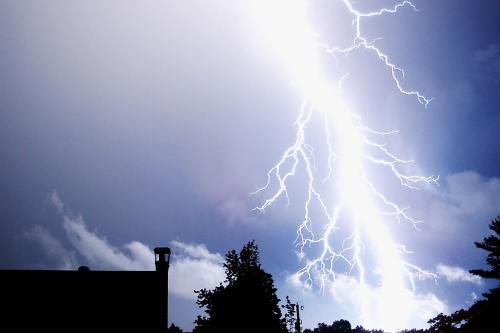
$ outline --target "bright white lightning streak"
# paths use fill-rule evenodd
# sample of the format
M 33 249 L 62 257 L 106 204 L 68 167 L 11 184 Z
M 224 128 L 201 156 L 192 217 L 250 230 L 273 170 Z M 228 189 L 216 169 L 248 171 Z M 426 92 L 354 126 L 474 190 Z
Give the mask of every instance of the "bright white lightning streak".
M 408 215 L 406 209 L 384 195 L 369 178 L 366 171 L 366 164 L 373 164 L 387 168 L 403 187 L 415 189 L 419 183 L 437 183 L 438 178 L 404 174 L 400 166 L 411 162 L 398 157 L 379 141 L 396 132 L 381 132 L 370 129 L 362 121 L 361 117 L 352 112 L 342 100 L 340 89 L 336 89 L 322 73 L 317 60 L 317 51 L 322 50 L 333 55 L 342 54 L 346 56 L 357 50 L 364 50 L 373 53 L 389 71 L 393 81 L 400 93 L 414 97 L 426 107 L 431 100 L 418 91 L 404 88 L 399 77 L 404 77 L 404 71 L 389 60 L 389 56 L 375 46 L 375 41 L 368 41 L 362 34 L 361 24 L 363 19 L 384 15 L 391 15 L 405 7 L 417 10 L 410 1 L 403 1 L 393 7 L 366 13 L 356 10 L 350 0 L 339 0 L 353 17 L 355 35 L 350 46 L 343 48 L 332 47 L 319 41 L 309 27 L 306 16 L 307 4 L 304 0 L 276 0 L 262 2 L 256 9 L 266 34 L 290 71 L 305 97 L 295 124 L 296 134 L 294 143 L 286 149 L 279 161 L 268 171 L 266 184 L 253 193 L 258 193 L 269 189 L 273 182 L 277 182 L 278 189 L 256 209 L 263 212 L 283 195 L 289 203 L 287 183 L 296 173 L 298 166 L 302 163 L 305 168 L 307 177 L 307 192 L 302 223 L 298 226 L 296 242 L 306 265 L 295 274 L 309 285 L 318 282 L 322 290 L 330 283 L 335 281 L 337 275 L 336 266 L 339 260 L 347 264 L 349 272 L 357 271 L 359 283 L 367 292 L 366 269 L 362 259 L 362 234 L 374 244 L 378 271 L 381 277 L 380 288 L 383 294 L 383 307 L 377 317 L 378 323 L 389 329 L 395 329 L 404 322 L 405 295 L 414 291 L 414 277 L 436 277 L 436 276 L 402 259 L 402 254 L 409 253 L 404 246 L 394 242 L 388 229 L 382 218 L 386 216 L 394 216 L 398 221 L 405 220 L 416 228 L 419 222 Z M 314 164 L 315 158 L 312 147 L 306 142 L 307 128 L 314 112 L 321 113 L 324 118 L 324 136 L 328 157 L 328 178 L 334 176 L 340 186 L 341 198 L 332 210 L 319 189 L 320 180 L 316 179 Z M 338 251 L 331 240 L 343 214 L 352 216 L 353 233 L 342 242 Z M 326 222 L 323 233 L 317 236 L 312 229 L 312 202 L 318 203 Z M 316 258 L 307 259 L 304 250 L 315 243 L 323 249 Z M 364 147 L 377 152 L 379 157 L 366 153 Z M 360 306 L 365 313 L 369 311 L 367 303 Z M 336 85 L 341 86 L 344 75 Z M 369 299 L 368 291 L 364 298 Z

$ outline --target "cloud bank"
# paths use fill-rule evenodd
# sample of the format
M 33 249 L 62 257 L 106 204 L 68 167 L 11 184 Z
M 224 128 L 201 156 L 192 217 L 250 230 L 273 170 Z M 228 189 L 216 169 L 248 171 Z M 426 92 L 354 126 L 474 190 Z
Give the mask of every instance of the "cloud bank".
M 474 171 L 464 171 L 447 176 L 442 190 L 436 193 L 423 212 L 422 216 L 428 215 L 425 219 L 427 225 L 432 234 L 426 236 L 432 236 L 435 242 L 454 242 L 456 246 L 465 247 L 464 251 L 472 249 L 474 241 L 479 241 L 489 233 L 488 225 L 491 220 L 500 213 L 500 179 L 495 177 L 487 178 Z M 462 240 L 457 243 L 457 239 Z
M 154 270 L 154 253 L 150 247 L 138 241 L 133 241 L 120 247 L 110 244 L 105 237 L 97 234 L 89 229 L 81 215 L 74 216 L 66 209 L 64 204 L 55 190 L 49 197 L 49 202 L 57 211 L 62 220 L 62 225 L 65 237 L 64 242 L 54 237 L 50 231 L 42 226 L 36 225 L 25 233 L 26 237 L 40 244 L 49 258 L 58 262 L 57 269 L 74 269 L 79 265 L 85 263 L 93 269 L 126 270 Z M 202 244 L 188 244 L 175 240 L 170 242 L 173 250 L 169 274 L 170 280 L 170 290 L 174 295 L 187 299 L 194 299 L 196 295 L 193 291 L 205 288 L 212 288 L 225 280 L 223 265 L 224 259 L 219 253 L 212 253 Z M 78 263 L 77 256 L 84 261 Z
M 442 277 L 444 277 L 447 281 L 451 283 L 456 282 L 465 282 L 472 283 L 478 285 L 482 285 L 483 283 L 482 279 L 478 276 L 474 275 L 470 273 L 466 270 L 460 267 L 454 266 L 449 266 L 442 264 L 438 264 L 436 270 L 437 274 Z

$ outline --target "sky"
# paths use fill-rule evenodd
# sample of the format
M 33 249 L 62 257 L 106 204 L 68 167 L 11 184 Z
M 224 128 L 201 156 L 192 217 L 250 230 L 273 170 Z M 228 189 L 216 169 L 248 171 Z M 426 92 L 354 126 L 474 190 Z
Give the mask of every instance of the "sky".
M 294 141 L 305 86 L 292 61 L 302 54 L 298 27 L 303 25 L 282 21 L 293 13 L 293 6 L 282 1 L 272 12 L 266 2 L 224 1 L 25 1 L 3 0 L 0 7 L 0 268 L 35 269 L 75 269 L 83 264 L 95 269 L 153 270 L 153 247 L 171 246 L 169 320 L 189 331 L 197 314 L 194 289 L 213 287 L 224 279 L 223 262 L 225 253 L 255 239 L 260 249 L 263 268 L 272 274 L 281 300 L 287 295 L 304 306 L 302 313 L 305 328 L 342 318 L 372 328 L 425 327 L 428 319 L 440 312 L 448 313 L 467 306 L 493 285 L 468 273 L 469 269 L 485 267 L 485 254 L 472 244 L 489 234 L 488 223 L 500 213 L 500 116 L 498 105 L 500 82 L 500 5 L 497 1 L 414 0 L 417 11 L 406 5 L 394 13 L 362 19 L 363 35 L 375 45 L 406 73 L 400 81 L 404 89 L 417 90 L 433 100 L 425 107 L 414 97 L 400 93 L 387 67 L 372 53 L 357 49 L 347 57 L 322 54 L 317 63 L 322 78 L 334 84 L 343 74 L 342 101 L 363 118 L 363 123 L 376 131 L 400 131 L 383 138 L 385 145 L 401 159 L 416 161 L 403 168 L 405 172 L 439 176 L 438 184 L 419 184 L 414 191 L 400 186 L 382 170 L 370 172 L 378 188 L 420 222 L 416 231 L 408 222 L 383 221 L 395 239 L 413 253 L 403 255 L 408 262 L 436 275 L 436 279 L 416 279 L 414 292 L 405 294 L 406 321 L 394 324 L 381 321 L 373 309 L 384 308 L 385 291 L 380 284 L 376 260 L 366 259 L 366 285 L 340 265 L 337 277 L 321 291 L 317 283 L 310 286 L 296 274 L 318 250 L 306 248 L 305 258 L 294 243 L 303 218 L 308 178 L 303 162 L 294 177 L 287 179 L 289 202 L 282 196 L 263 212 L 255 210 L 279 188 L 275 178 L 267 190 L 250 195 L 267 183 L 267 174 Z M 354 35 L 352 17 L 341 1 L 309 1 L 306 18 L 316 39 L 330 45 L 348 46 Z M 306 132 L 306 142 L 317 149 L 318 175 L 325 171 L 324 146 L 319 135 L 320 117 L 315 116 Z M 395 7 L 396 1 L 352 1 L 353 7 L 362 12 Z M 335 196 L 327 183 L 321 186 L 330 209 L 334 207 Z M 316 204 L 311 211 L 318 233 L 325 229 Z M 292 55 L 279 47 L 288 43 L 298 48 Z M 359 304 L 367 300 L 368 317 Z M 362 246 L 362 254 L 370 254 L 370 245 Z M 290 38 L 283 45 L 278 36 Z M 332 244 L 343 239 L 332 237 Z

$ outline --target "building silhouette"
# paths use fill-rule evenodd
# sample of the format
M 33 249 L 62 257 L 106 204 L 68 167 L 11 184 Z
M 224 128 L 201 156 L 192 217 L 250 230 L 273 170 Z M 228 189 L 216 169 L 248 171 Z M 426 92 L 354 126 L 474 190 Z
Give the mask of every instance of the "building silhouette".
M 168 271 L 170 251 L 168 248 L 155 248 L 155 271 L 96 271 L 83 266 L 75 271 L 49 270 L 0 270 L 0 300 L 1 304 L 0 317 L 0 330 L 4 332 L 26 332 L 30 331 L 57 332 L 121 332 L 166 332 L 168 319 Z

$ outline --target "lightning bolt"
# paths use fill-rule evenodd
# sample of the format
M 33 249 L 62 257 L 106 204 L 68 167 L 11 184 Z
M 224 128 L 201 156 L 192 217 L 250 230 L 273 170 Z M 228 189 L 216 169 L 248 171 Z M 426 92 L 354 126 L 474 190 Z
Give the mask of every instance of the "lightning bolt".
M 379 318 L 385 326 L 394 328 L 402 322 L 395 323 L 393 318 L 402 311 L 401 296 L 415 291 L 415 280 L 428 277 L 436 279 L 436 275 L 403 259 L 410 251 L 393 240 L 386 220 L 390 217 L 400 222 L 405 221 L 417 230 L 420 222 L 407 213 L 409 207 L 403 207 L 383 193 L 369 177 L 368 166 L 384 167 L 404 188 L 417 189 L 420 184 L 437 184 L 438 177 L 406 174 L 405 165 L 414 162 L 399 157 L 386 146 L 386 141 L 398 131 L 377 131 L 367 126 L 359 115 L 352 111 L 343 100 L 342 82 L 347 78 L 347 74 L 342 75 L 333 82 L 323 74 L 318 61 L 318 54 L 325 52 L 333 57 L 349 55 L 358 51 L 371 53 L 386 68 L 396 88 L 400 93 L 414 98 L 426 108 L 432 100 L 419 91 L 403 87 L 404 70 L 395 64 L 376 44 L 377 40 L 368 40 L 362 32 L 362 22 L 371 18 L 386 15 L 394 15 L 405 8 L 418 11 L 411 1 L 403 1 L 392 7 L 369 12 L 361 12 L 355 8 L 351 0 L 338 0 L 352 17 L 354 32 L 351 44 L 344 47 L 334 47 L 320 40 L 311 29 L 306 15 L 308 3 L 302 0 L 277 1 L 263 1 L 257 9 L 258 16 L 273 47 L 289 70 L 304 97 L 300 111 L 294 125 L 296 129 L 295 140 L 283 153 L 280 159 L 267 173 L 267 182 L 252 194 L 256 195 L 262 192 L 272 193 L 255 209 L 263 213 L 279 199 L 283 197 L 290 203 L 288 185 L 301 167 L 306 172 L 306 193 L 302 220 L 297 229 L 296 243 L 304 266 L 295 275 L 309 286 L 318 285 L 323 292 L 341 273 L 356 274 L 357 280 L 364 290 L 368 290 L 367 270 L 363 255 L 366 251 L 363 239 L 370 241 L 383 295 L 386 299 L 385 318 Z M 321 117 L 323 146 L 319 148 L 326 152 L 327 177 L 320 178 L 316 163 L 315 147 L 310 143 L 309 136 L 318 135 L 318 131 L 312 131 L 312 118 Z M 351 222 L 352 232 L 340 241 L 334 240 L 344 220 Z M 327 200 L 331 190 L 324 191 L 326 182 L 338 189 L 337 200 L 332 204 Z M 312 257 L 306 253 L 312 248 L 320 249 Z M 360 306 L 363 313 L 369 311 L 365 303 Z M 319 208 L 319 214 L 312 213 Z

